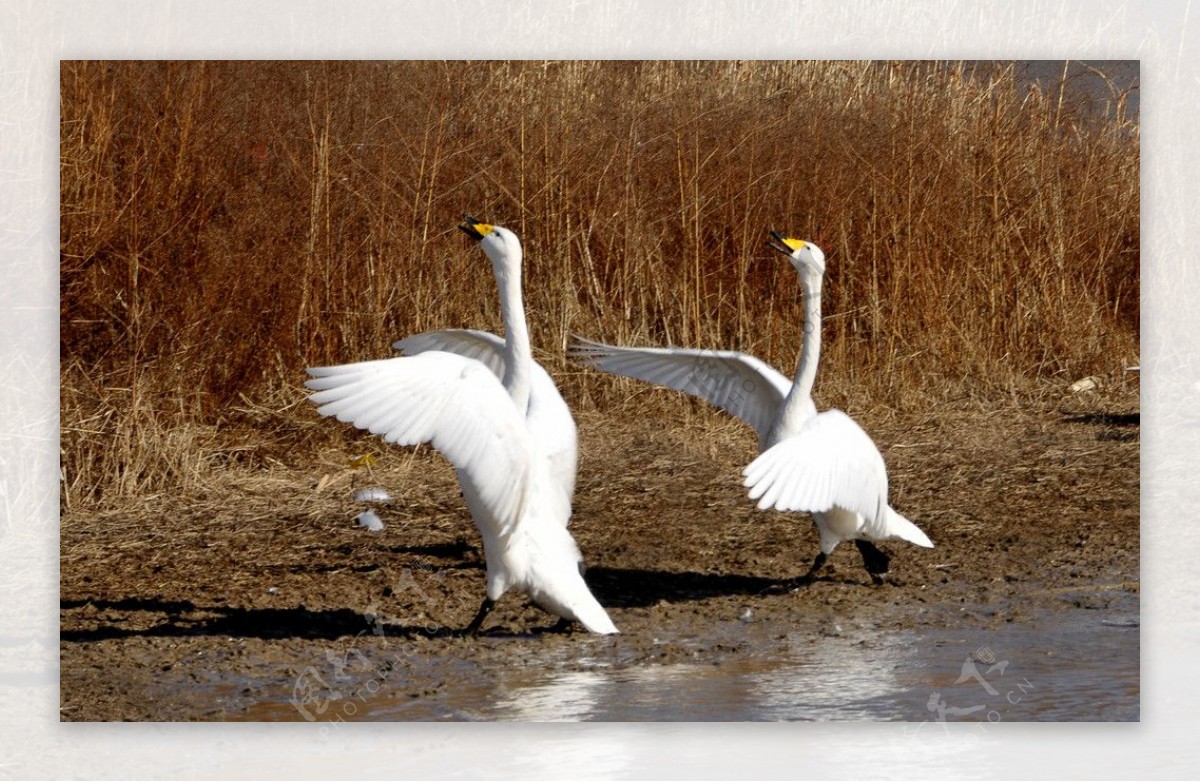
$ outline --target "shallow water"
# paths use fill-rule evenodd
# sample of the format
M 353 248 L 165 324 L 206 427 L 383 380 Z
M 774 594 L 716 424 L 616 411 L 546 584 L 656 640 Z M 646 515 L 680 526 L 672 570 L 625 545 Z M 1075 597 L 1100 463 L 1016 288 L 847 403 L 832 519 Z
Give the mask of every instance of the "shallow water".
M 619 639 L 602 656 L 581 658 L 575 670 L 549 672 L 528 656 L 506 670 L 440 657 L 409 659 L 409 664 L 445 684 L 426 694 L 399 694 L 386 676 L 350 691 L 314 719 L 396 720 L 649 721 L 904 720 L 920 723 L 946 721 L 1138 721 L 1140 644 L 1137 595 L 1122 592 L 1110 597 L 1103 609 L 1075 607 L 1065 593 L 1060 607 L 1025 622 L 983 627 L 965 615 L 960 626 L 971 629 L 889 633 L 859 628 L 844 631 L 836 625 L 817 638 L 749 620 L 712 625 L 703 637 L 676 639 L 675 645 L 710 650 L 723 639 L 739 642 L 738 649 L 767 650 L 716 655 L 695 652 L 695 661 L 630 664 L 623 658 Z M 238 718 L 253 720 L 299 719 L 298 708 L 286 699 L 255 704 Z M 503 644 L 526 643 L 523 639 L 489 639 L 480 642 Z

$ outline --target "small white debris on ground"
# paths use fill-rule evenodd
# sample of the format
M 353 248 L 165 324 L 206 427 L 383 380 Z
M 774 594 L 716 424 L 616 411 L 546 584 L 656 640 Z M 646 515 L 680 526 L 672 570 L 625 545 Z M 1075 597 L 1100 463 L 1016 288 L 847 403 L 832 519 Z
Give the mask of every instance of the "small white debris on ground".
M 1072 384 L 1069 389 L 1072 393 L 1076 393 L 1093 390 L 1097 387 L 1098 381 L 1098 377 L 1090 376 L 1081 379 Z
M 393 500 L 392 496 L 382 487 L 366 487 L 357 490 L 354 495 L 355 502 L 389 502 Z
M 385 526 L 379 516 L 374 511 L 366 511 L 356 516 L 356 522 L 361 526 L 365 527 L 369 530 L 375 532 L 383 530 Z

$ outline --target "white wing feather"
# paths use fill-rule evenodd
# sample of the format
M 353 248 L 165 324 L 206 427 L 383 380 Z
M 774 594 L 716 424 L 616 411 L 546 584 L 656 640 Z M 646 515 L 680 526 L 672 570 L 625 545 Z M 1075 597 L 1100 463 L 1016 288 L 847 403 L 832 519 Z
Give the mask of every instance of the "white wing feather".
M 572 356 L 600 370 L 681 391 L 703 399 L 750 425 L 764 441 L 792 384 L 784 375 L 755 357 L 738 352 L 680 348 L 618 347 L 576 337 L 570 351 Z
M 488 508 L 490 518 L 478 521 L 497 526 L 489 532 L 497 536 L 507 535 L 523 516 L 536 450 L 525 425 L 497 377 L 477 360 L 445 352 L 430 352 L 415 356 L 307 369 L 312 378 L 305 385 L 316 392 L 308 398 L 318 406 L 318 412 L 384 437 L 385 441 L 405 446 L 428 442 L 458 469 L 460 477 Z
M 572 415 L 551 377 L 539 363 L 533 362 L 530 402 L 526 420 L 529 429 L 540 450 L 550 462 L 551 471 L 564 493 L 569 508 L 573 496 L 577 473 L 577 431 Z M 395 342 L 393 348 L 411 356 L 430 351 L 443 351 L 476 359 L 488 367 L 497 378 L 503 378 L 505 370 L 505 342 L 500 337 L 484 331 L 464 329 L 447 329 L 420 333 Z M 569 519 L 569 511 L 564 518 Z
M 397 341 L 392 344 L 393 349 L 400 351 L 406 355 L 411 356 L 430 351 L 448 352 L 475 359 L 486 365 L 497 378 L 502 378 L 505 370 L 504 341 L 496 335 L 483 331 L 467 329 L 447 329 L 420 333 Z
M 866 531 L 873 536 L 886 522 L 888 481 L 883 458 L 875 444 L 856 422 L 840 410 L 828 410 L 810 419 L 799 433 L 780 442 L 764 452 L 742 471 L 750 498 L 757 501 L 760 509 L 773 508 L 783 511 L 825 512 L 836 506 L 860 514 L 864 519 Z

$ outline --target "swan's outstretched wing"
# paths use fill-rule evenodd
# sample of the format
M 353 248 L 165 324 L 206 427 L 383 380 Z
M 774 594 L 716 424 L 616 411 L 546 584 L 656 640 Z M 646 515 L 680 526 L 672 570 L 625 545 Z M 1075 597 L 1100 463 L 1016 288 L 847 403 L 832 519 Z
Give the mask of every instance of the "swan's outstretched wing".
M 479 361 L 450 353 L 430 352 L 415 356 L 307 369 L 312 378 L 305 385 L 317 392 L 309 397 L 322 415 L 331 416 L 403 446 L 429 442 L 459 470 L 460 479 L 482 500 L 491 518 L 475 519 L 481 524 L 496 525 L 489 533 L 506 536 L 523 516 L 534 464 L 534 447 L 527 427 L 498 378 Z
M 577 435 L 576 426 L 570 411 L 549 374 L 538 363 L 534 361 L 527 425 L 539 449 L 549 461 L 552 473 L 564 492 L 569 507 L 573 497 L 577 472 Z M 461 329 L 447 329 L 420 333 L 393 343 L 393 348 L 411 356 L 428 351 L 444 351 L 476 359 L 484 364 L 499 378 L 503 378 L 505 370 L 505 342 L 500 337 L 484 331 Z
M 764 452 L 742 471 L 750 498 L 757 501 L 760 509 L 774 508 L 783 511 L 825 512 L 836 506 L 860 514 L 864 520 L 864 529 L 874 537 L 886 520 L 888 481 L 883 458 L 875 444 L 856 422 L 840 410 L 828 410 L 810 419 L 796 435 L 783 440 Z
M 733 415 L 753 427 L 761 440 L 765 439 L 792 384 L 777 370 L 752 356 L 737 352 L 679 348 L 618 347 L 576 337 L 569 354 L 600 370 L 685 392 L 701 398 Z
M 503 339 L 491 333 L 472 329 L 447 329 L 419 333 L 394 342 L 392 348 L 410 356 L 430 351 L 439 351 L 452 353 L 475 359 L 486 365 L 498 378 L 502 378 L 505 370 L 505 344 Z

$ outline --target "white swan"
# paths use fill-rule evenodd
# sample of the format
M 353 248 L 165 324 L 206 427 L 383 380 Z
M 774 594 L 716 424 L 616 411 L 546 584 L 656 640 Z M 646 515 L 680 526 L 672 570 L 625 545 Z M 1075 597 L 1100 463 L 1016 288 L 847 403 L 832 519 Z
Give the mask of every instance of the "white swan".
M 812 243 L 783 237 L 772 230 L 776 242 L 769 245 L 787 255 L 798 272 L 805 294 L 805 334 L 797 371 L 792 382 L 761 360 L 738 352 L 667 348 L 626 348 L 578 339 L 571 349 L 572 355 L 601 370 L 697 395 L 751 425 L 758 435 L 760 454 L 744 471 L 745 481 L 759 508 L 811 512 L 819 530 L 819 550 L 808 573 L 795 582 L 808 583 L 840 542 L 854 539 L 871 579 L 878 585 L 888 570 L 889 558 L 869 541 L 899 539 L 925 547 L 934 546 L 926 535 L 887 504 L 887 472 L 877 447 L 855 421 L 837 409 L 818 414 L 811 396 L 819 358 L 822 279 L 825 271 L 824 253 Z
M 428 332 L 396 343 L 416 355 L 307 370 L 313 378 L 307 382 L 319 412 L 384 437 L 385 441 L 406 445 L 429 442 L 455 466 L 466 502 L 482 536 L 487 570 L 486 598 L 464 633 L 475 634 L 497 600 L 510 588 L 527 594 L 537 605 L 567 621 L 574 619 L 596 634 L 618 632 L 581 577 L 581 552 L 567 530 L 575 475 L 575 425 L 568 409 L 545 371 L 533 361 L 521 298 L 521 245 L 513 232 L 469 218 L 463 230 L 478 241 L 491 260 L 501 294 L 507 341 L 483 332 L 463 331 Z

